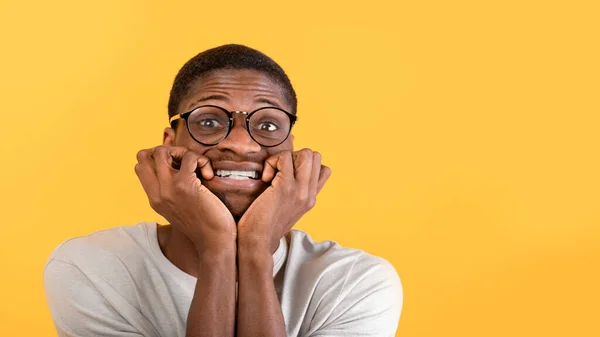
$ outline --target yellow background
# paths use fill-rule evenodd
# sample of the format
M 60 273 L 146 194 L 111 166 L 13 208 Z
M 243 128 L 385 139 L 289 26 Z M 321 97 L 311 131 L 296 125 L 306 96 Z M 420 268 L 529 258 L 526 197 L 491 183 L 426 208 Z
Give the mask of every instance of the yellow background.
M 600 336 L 600 135 L 599 11 L 595 1 L 438 1 L 296 2 L 212 1 L 163 2 L 141 1 L 2 1 L 0 7 L 1 182 L 0 323 L 2 336 L 55 336 L 42 288 L 42 270 L 48 254 L 60 241 L 101 229 L 159 219 L 150 208 L 133 171 L 136 151 L 159 144 L 167 119 L 166 105 L 172 80 L 182 64 L 199 51 L 225 43 L 243 43 L 263 51 L 284 66 L 298 92 L 300 121 L 295 130 L 296 148 L 309 147 L 321 152 L 334 173 L 314 209 L 297 225 L 319 239 L 330 239 L 383 256 L 395 265 L 403 281 L 406 301 L 397 336 Z

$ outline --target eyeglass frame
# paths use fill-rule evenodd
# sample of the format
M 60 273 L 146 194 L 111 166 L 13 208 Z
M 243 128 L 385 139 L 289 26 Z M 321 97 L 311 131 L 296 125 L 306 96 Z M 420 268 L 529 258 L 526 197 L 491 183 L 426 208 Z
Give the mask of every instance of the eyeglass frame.
M 234 114 L 241 114 L 245 115 L 246 129 L 251 138 L 260 146 L 269 148 L 278 146 L 285 142 L 289 137 L 292 128 L 298 119 L 298 117 L 289 113 L 283 109 L 277 107 L 269 106 L 259 108 L 250 112 L 235 110 L 230 111 L 222 107 L 214 105 L 204 105 L 193 108 L 192 110 L 172 116 L 169 120 L 169 124 L 173 127 L 173 123 L 181 118 L 185 120 L 187 130 L 191 137 L 197 142 L 205 146 L 214 146 L 226 139 L 231 132 L 234 120 Z M 188 120 L 190 115 L 195 111 L 204 107 L 211 107 L 216 108 L 226 113 L 229 118 L 228 129 L 224 137 L 216 143 L 210 144 L 204 143 L 195 138 L 189 127 Z M 264 145 L 256 140 L 250 131 L 250 119 L 255 113 L 267 109 L 274 109 L 285 113 L 290 120 L 290 126 L 286 137 L 279 143 L 275 145 Z

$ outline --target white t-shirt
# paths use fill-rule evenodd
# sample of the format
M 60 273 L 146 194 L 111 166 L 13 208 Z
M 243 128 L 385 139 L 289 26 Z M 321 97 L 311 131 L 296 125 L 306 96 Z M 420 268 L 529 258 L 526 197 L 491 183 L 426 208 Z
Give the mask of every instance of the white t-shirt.
M 185 337 L 187 316 L 194 293 L 196 278 L 180 270 L 163 255 L 158 243 L 156 223 L 141 223 L 136 225 L 103 230 L 90 235 L 65 241 L 52 252 L 44 272 L 44 284 L 48 303 L 59 336 L 110 336 Z M 288 336 L 394 336 L 401 312 L 403 296 L 400 280 L 393 266 L 383 259 L 359 250 L 344 248 L 332 241 L 314 242 L 304 231 L 292 230 L 280 243 L 279 247 L 273 255 L 275 288 L 280 302 Z

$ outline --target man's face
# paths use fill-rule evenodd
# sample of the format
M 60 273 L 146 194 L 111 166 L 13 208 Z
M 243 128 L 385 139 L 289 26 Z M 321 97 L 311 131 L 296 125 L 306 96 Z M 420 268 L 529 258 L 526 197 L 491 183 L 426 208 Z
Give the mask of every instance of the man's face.
M 210 159 L 214 172 L 218 170 L 237 171 L 258 171 L 258 179 L 237 180 L 237 179 L 216 176 L 211 180 L 202 182 L 207 188 L 223 201 L 235 218 L 239 219 L 251 204 L 269 185 L 260 180 L 266 159 L 284 150 L 292 150 L 292 135 L 281 144 L 275 147 L 267 148 L 260 145 L 251 138 L 246 128 L 245 115 L 239 114 L 234 114 L 234 123 L 228 136 L 215 146 L 205 146 L 195 141 L 190 135 L 183 120 L 179 121 L 176 131 L 168 127 L 164 134 L 164 145 L 170 145 L 181 146 L 205 156 Z M 253 70 L 222 69 L 212 72 L 201 79 L 191 88 L 186 98 L 181 101 L 177 113 L 185 112 L 202 105 L 216 105 L 231 111 L 235 110 L 250 112 L 262 107 L 273 106 L 282 108 L 291 112 L 291 108 L 286 102 L 281 88 L 267 76 L 260 72 Z

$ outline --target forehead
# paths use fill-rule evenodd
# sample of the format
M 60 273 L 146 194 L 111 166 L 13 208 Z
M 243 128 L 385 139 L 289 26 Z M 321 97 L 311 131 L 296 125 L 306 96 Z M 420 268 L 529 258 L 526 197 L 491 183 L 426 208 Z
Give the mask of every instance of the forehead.
M 263 102 L 272 102 L 274 105 L 289 111 L 289 107 L 285 100 L 283 91 L 280 85 L 275 82 L 267 75 L 260 71 L 247 69 L 219 69 L 205 74 L 192 85 L 187 94 L 180 104 L 180 111 L 185 111 L 193 106 L 200 101 L 219 101 L 234 105 L 245 105 L 244 108 L 255 103 Z M 234 107 L 237 109 L 243 107 Z

